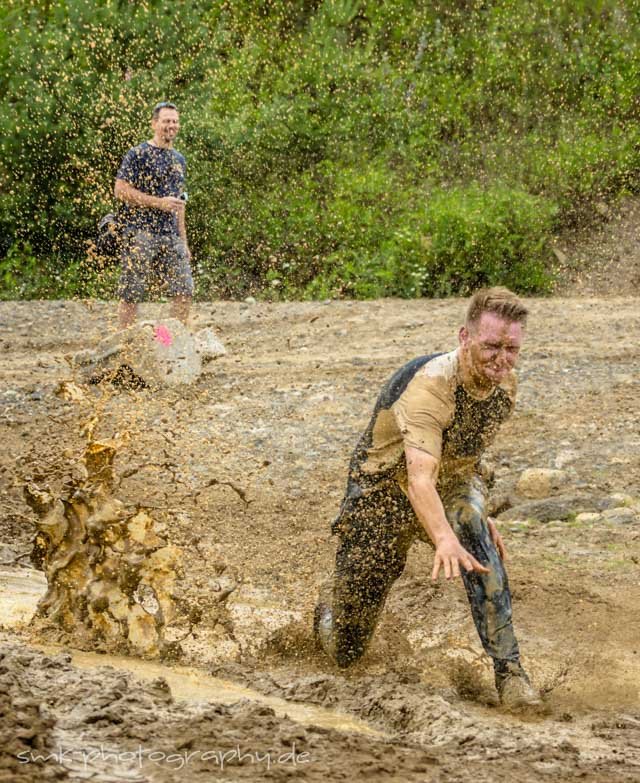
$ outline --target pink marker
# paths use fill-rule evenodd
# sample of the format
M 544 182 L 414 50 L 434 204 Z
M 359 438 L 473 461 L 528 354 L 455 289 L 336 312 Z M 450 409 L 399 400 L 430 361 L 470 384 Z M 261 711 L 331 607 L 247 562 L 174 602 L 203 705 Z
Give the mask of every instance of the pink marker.
M 165 325 L 159 324 L 154 329 L 154 336 L 156 340 L 165 346 L 170 346 L 173 341 L 172 335 Z

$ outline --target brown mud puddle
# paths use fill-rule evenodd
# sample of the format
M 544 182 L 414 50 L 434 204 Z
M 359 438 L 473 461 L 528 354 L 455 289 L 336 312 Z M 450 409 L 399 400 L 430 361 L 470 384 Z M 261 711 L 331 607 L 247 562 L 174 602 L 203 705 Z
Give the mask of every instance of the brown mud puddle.
M 192 702 L 212 702 L 229 705 L 244 699 L 252 701 L 272 709 L 276 715 L 289 718 L 298 723 L 346 732 L 354 732 L 381 737 L 381 733 L 355 717 L 310 704 L 287 701 L 281 698 L 266 695 L 228 680 L 213 677 L 202 670 L 192 667 L 172 666 L 157 662 L 115 655 L 95 653 L 71 649 L 58 645 L 35 643 L 33 647 L 49 655 L 68 653 L 71 657 L 71 663 L 79 669 L 90 670 L 107 666 L 120 671 L 128 672 L 143 681 L 166 680 L 174 699 Z M 46 590 L 46 581 L 42 573 L 31 569 L 2 569 L 0 573 L 0 625 L 6 628 L 27 625 L 35 614 L 38 602 Z

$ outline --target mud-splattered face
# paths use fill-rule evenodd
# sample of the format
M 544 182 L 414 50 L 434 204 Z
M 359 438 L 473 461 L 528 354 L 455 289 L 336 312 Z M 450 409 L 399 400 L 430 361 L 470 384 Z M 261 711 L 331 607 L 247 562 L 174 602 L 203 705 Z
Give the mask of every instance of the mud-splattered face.
M 167 108 L 161 108 L 157 117 L 152 119 L 151 124 L 154 134 L 154 139 L 163 144 L 172 144 L 178 133 L 180 128 L 179 114 L 175 109 Z
M 484 312 L 476 324 L 461 328 L 459 337 L 462 353 L 463 364 L 472 382 L 479 387 L 486 388 L 500 384 L 507 376 L 516 364 L 524 336 L 524 325 L 518 322 L 506 320 L 493 313 Z

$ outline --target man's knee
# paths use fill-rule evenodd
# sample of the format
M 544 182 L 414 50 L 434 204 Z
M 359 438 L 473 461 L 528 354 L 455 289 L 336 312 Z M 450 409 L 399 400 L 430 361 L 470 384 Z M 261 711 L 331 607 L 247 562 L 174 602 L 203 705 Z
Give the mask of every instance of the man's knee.
M 362 658 L 367 648 L 367 644 L 362 642 L 356 642 L 350 639 L 345 639 L 337 636 L 334 649 L 334 658 L 335 662 L 339 668 L 344 669 L 348 668 L 353 665 Z

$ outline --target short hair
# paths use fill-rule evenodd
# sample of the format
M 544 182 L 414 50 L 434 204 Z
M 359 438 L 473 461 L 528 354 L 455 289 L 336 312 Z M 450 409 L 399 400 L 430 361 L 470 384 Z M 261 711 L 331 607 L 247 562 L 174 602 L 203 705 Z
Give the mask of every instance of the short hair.
M 507 321 L 518 322 L 526 325 L 528 310 L 522 301 L 511 291 L 505 287 L 481 288 L 473 294 L 469 303 L 464 324 L 468 327 L 477 324 L 482 314 L 486 312 L 492 313 Z
M 152 111 L 152 119 L 157 119 L 162 109 L 171 109 L 179 112 L 177 105 L 171 102 L 162 101 L 156 104 Z

